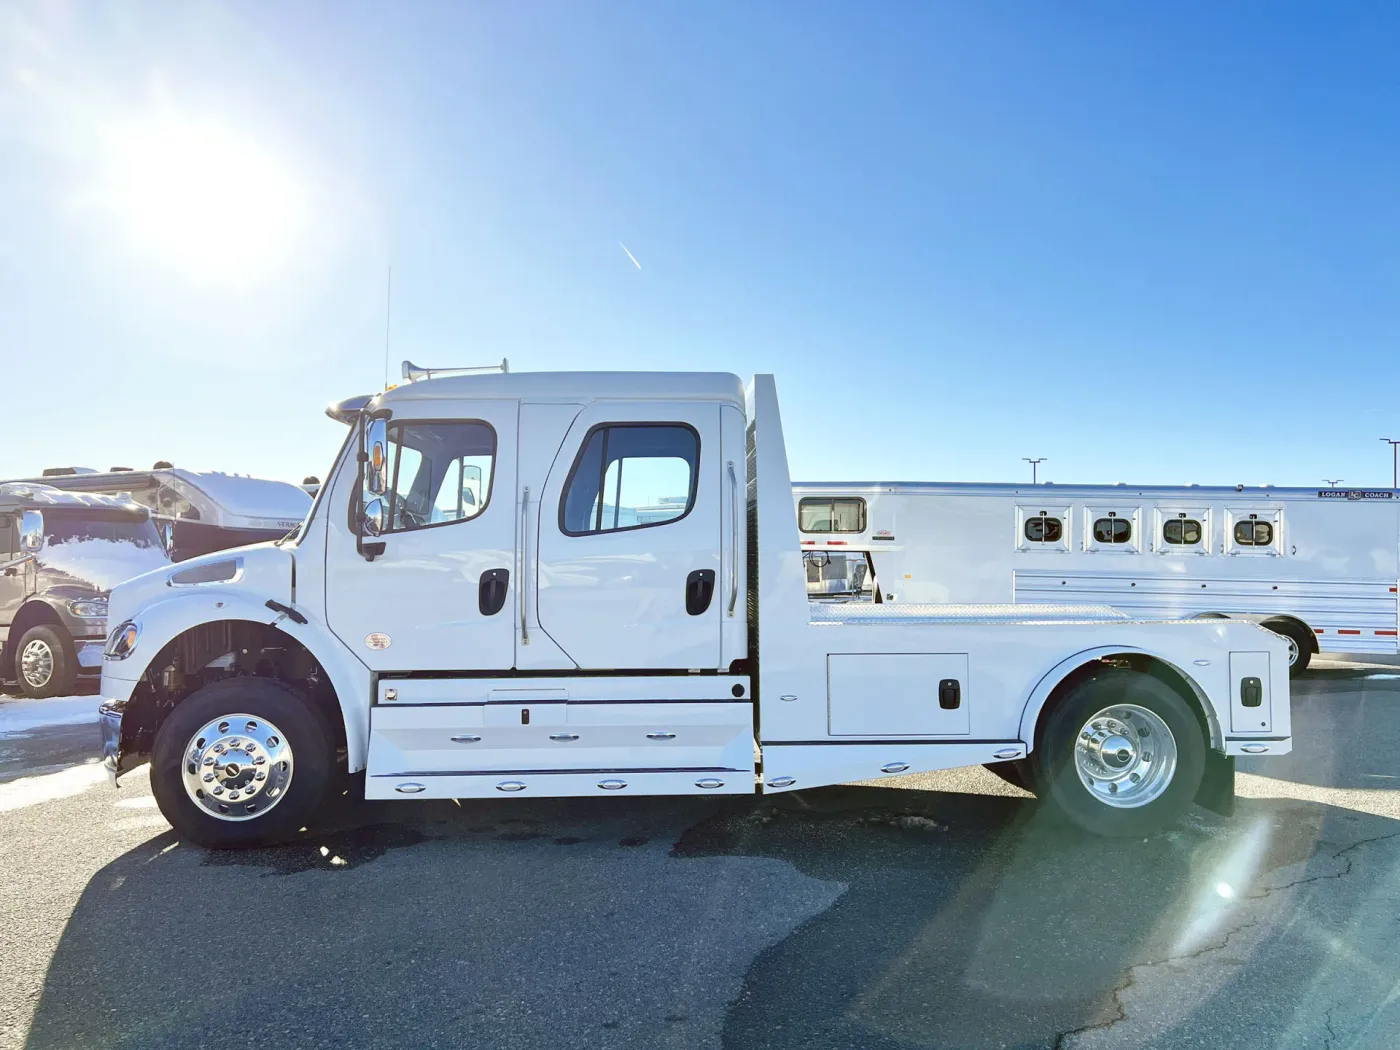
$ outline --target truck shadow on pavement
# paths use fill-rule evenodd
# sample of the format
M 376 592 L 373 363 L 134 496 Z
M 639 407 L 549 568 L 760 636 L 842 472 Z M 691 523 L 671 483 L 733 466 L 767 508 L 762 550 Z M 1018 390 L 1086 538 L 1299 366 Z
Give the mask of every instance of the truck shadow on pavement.
M 1313 802 L 1245 799 L 1229 821 L 1196 810 L 1181 827 L 1143 840 L 1088 839 L 1016 797 L 857 786 L 754 799 L 628 799 L 348 805 L 337 822 L 279 849 L 219 854 L 181 845 L 167 831 L 118 858 L 90 879 L 54 953 L 26 1045 L 31 1050 L 75 1047 L 185 1047 L 218 1044 L 221 1029 L 236 1022 L 239 1043 L 274 1046 L 611 1047 L 1052 1047 L 1124 1037 L 1115 1028 L 1151 1015 L 1156 1027 L 1142 1045 L 1192 1044 L 1208 1032 L 1250 1033 L 1230 1045 L 1323 1045 L 1335 994 L 1369 1015 L 1400 976 L 1391 934 L 1375 928 L 1380 888 L 1391 891 L 1400 823 Z

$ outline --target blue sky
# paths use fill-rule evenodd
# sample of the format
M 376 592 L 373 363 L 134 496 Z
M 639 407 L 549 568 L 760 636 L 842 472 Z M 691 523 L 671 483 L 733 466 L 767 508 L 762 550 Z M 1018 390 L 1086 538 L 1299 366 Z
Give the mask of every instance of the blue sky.
M 383 382 L 386 268 L 393 265 L 392 358 L 445 366 L 510 358 L 516 370 L 665 368 L 777 373 L 796 478 L 1019 480 L 1036 454 L 1049 480 L 1380 485 L 1390 480 L 1390 452 L 1376 438 L 1400 435 L 1400 206 L 1400 94 L 1394 76 L 1400 9 L 1388 4 L 304 3 L 123 3 L 19 3 L 0 11 L 0 255 L 5 405 L 0 478 L 60 463 L 147 465 L 152 460 L 291 478 L 323 472 L 344 431 L 321 415 L 324 404 Z

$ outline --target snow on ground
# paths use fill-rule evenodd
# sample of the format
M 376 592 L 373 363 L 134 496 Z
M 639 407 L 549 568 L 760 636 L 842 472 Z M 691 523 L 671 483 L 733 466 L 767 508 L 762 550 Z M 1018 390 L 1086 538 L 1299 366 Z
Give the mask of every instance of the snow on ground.
M 107 777 L 101 763 L 93 762 L 79 765 L 53 773 L 34 776 L 0 785 L 0 813 L 19 809 L 56 799 L 74 796 L 102 782 Z
M 100 697 L 87 695 L 39 699 L 0 697 L 0 738 L 23 734 L 31 730 L 48 726 L 73 725 L 96 722 Z

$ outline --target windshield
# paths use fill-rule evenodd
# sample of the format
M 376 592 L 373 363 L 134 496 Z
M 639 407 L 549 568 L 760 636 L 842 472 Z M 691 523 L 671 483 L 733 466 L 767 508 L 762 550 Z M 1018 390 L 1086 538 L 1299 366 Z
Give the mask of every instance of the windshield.
M 45 546 L 92 540 L 127 543 L 143 548 L 152 547 L 161 549 L 161 540 L 150 518 L 136 519 L 133 515 L 95 516 L 88 512 L 81 514 L 66 514 L 50 510 L 45 512 Z

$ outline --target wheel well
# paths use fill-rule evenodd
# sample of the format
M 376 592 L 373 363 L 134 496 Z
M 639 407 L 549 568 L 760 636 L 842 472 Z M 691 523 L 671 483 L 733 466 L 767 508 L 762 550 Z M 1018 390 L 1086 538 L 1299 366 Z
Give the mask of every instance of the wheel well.
M 139 756 L 149 755 L 157 730 L 177 705 L 206 684 L 223 679 L 244 676 L 275 678 L 287 683 L 307 697 L 324 718 L 335 737 L 338 750 L 345 747 L 344 723 L 336 690 L 314 656 L 302 643 L 274 626 L 240 619 L 202 623 L 176 636 L 153 658 L 134 690 L 121 718 L 121 769 L 129 768 Z
M 54 610 L 44 602 L 39 600 L 31 600 L 22 607 L 11 624 L 5 649 L 4 658 L 8 664 L 12 664 L 15 656 L 15 648 L 25 633 L 33 627 L 40 624 L 49 624 L 58 628 L 64 633 L 62 620 Z M 10 666 L 7 670 L 14 673 L 14 667 Z
M 1075 668 L 1058 683 L 1047 697 L 1037 717 L 1034 738 L 1034 749 L 1040 750 L 1043 731 L 1051 711 L 1080 685 L 1112 668 L 1125 668 L 1149 675 L 1177 693 L 1194 713 L 1209 748 L 1217 738 L 1201 697 L 1181 672 L 1167 662 L 1143 653 L 1122 653 L 1104 656 Z
M 1285 625 L 1296 627 L 1299 635 L 1307 641 L 1309 650 L 1315 654 L 1319 652 L 1319 648 L 1315 631 L 1307 624 L 1296 617 L 1288 615 L 1276 615 L 1260 621 L 1260 626 L 1272 630 L 1276 629 L 1271 625 Z

